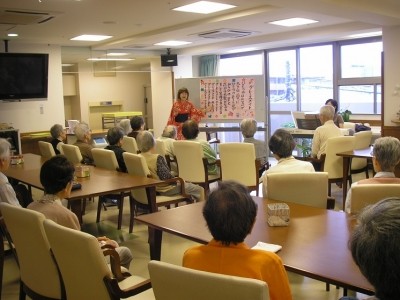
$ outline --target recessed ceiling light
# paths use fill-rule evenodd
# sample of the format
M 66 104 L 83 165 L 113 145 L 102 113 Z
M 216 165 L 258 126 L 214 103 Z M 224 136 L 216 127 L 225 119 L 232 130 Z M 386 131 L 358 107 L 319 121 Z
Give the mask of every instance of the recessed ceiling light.
M 315 23 L 319 21 L 303 18 L 290 18 L 288 19 L 281 20 L 270 22 L 268 23 L 270 24 L 283 26 L 290 27 L 297 26 Z
M 91 61 L 132 61 L 136 59 L 131 58 L 89 58 L 86 60 Z
M 99 35 L 82 35 L 72 38 L 71 39 L 71 40 L 84 41 L 100 41 L 108 39 L 112 37 L 113 36 Z
M 128 53 L 110 52 L 112 53 L 107 53 L 107 56 L 124 56 L 128 55 Z
M 16 37 L 19 35 L 16 33 L 8 33 L 7 36 L 10 37 Z
M 191 42 L 181 41 L 164 41 L 166 42 L 162 42 L 154 44 L 154 45 L 161 46 L 179 46 L 189 44 L 191 44 Z
M 247 52 L 257 50 L 257 48 L 253 47 L 248 48 L 234 49 L 227 51 L 229 53 L 234 53 Z
M 61 67 L 69 67 L 74 65 L 75 64 L 66 63 L 61 65 L 63 66 Z
M 357 34 L 349 35 L 346 37 L 353 38 L 361 38 L 365 37 L 380 36 L 382 35 L 382 31 L 376 31 L 374 32 L 369 32 Z
M 236 7 L 237 6 L 232 5 L 214 2 L 206 1 L 199 1 L 194 3 L 175 8 L 172 10 L 187 12 L 198 13 L 203 14 L 207 14 L 216 12 L 229 9 Z

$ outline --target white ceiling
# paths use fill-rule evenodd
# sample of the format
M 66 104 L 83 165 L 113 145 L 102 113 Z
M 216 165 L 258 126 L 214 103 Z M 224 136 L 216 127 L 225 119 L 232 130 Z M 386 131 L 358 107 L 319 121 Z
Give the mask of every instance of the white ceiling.
M 400 25 L 400 0 L 394 0 L 224 0 L 217 1 L 238 6 L 224 12 L 205 15 L 173 11 L 172 8 L 193 2 L 195 0 L 79 0 L 0 0 L 0 38 L 9 40 L 9 49 L 14 42 L 53 44 L 72 47 L 63 50 L 63 62 L 72 62 L 82 58 L 81 49 L 75 47 L 86 47 L 86 56 L 90 56 L 113 51 L 130 52 L 133 57 L 144 60 L 166 52 L 166 47 L 152 45 L 167 40 L 183 40 L 192 42 L 192 44 L 172 48 L 171 53 L 183 55 L 224 54 L 231 49 L 253 46 L 262 49 L 301 44 L 343 39 L 350 34 L 366 32 L 388 26 Z M 4 9 L 45 14 L 33 18 L 43 20 L 50 16 L 54 18 L 42 23 L 32 22 L 25 25 L 5 24 L 8 14 L 4 14 Z M 250 36 L 239 38 L 212 39 L 199 37 L 197 34 L 222 29 L 232 29 L 252 32 Z M 271 21 L 292 17 L 301 17 L 315 19 L 318 23 L 296 27 L 282 27 L 267 23 Z M 71 41 L 70 38 L 82 34 L 102 34 L 114 36 L 105 42 L 85 42 Z M 19 33 L 18 38 L 7 38 L 9 32 Z M 17 13 L 27 18 L 33 15 Z M 4 46 L 0 45 L 1 52 Z

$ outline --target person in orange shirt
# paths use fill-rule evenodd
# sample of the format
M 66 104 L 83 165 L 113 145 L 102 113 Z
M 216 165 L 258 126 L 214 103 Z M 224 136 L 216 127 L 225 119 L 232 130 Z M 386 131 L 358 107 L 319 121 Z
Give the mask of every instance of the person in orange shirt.
M 183 266 L 194 269 L 216 273 L 257 279 L 265 281 L 268 285 L 271 300 L 288 300 L 292 299 L 288 278 L 280 257 L 274 253 L 261 250 L 250 249 L 244 242 L 245 237 L 250 234 L 256 219 L 257 211 L 257 205 L 250 195 L 246 187 L 234 181 L 225 181 L 219 183 L 218 188 L 210 193 L 209 197 L 203 209 L 203 214 L 213 238 L 207 245 L 196 246 L 185 251 L 183 258 Z

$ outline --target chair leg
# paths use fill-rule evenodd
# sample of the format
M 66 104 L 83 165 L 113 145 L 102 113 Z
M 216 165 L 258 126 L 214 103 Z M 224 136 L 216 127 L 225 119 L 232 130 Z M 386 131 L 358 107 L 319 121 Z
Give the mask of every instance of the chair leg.
M 326 291 L 329 292 L 330 290 L 330 284 L 328 283 L 326 283 Z
M 24 285 L 22 281 L 20 281 L 20 285 L 19 296 L 19 300 L 25 300 L 26 298 L 26 294 L 24 289 Z
M 331 182 L 328 182 L 328 196 L 331 196 Z
M 132 196 L 129 196 L 130 208 L 130 220 L 129 229 L 129 233 L 132 233 L 134 224 L 134 216 L 138 215 L 137 214 L 135 202 Z

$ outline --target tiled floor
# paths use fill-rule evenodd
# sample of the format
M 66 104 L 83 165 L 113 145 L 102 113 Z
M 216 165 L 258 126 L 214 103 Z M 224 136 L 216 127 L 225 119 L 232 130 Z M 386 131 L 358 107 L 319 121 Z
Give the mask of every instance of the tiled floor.
M 133 252 L 134 260 L 130 268 L 132 274 L 148 277 L 147 264 L 149 260 L 149 249 L 147 241 L 147 227 L 136 222 L 134 228 L 132 235 L 128 233 L 129 217 L 129 208 L 127 205 L 124 211 L 123 224 L 122 230 L 116 230 L 117 216 L 117 211 L 116 207 L 109 207 L 106 211 L 102 211 L 101 222 L 97 224 L 95 222 L 97 206 L 97 200 L 93 202 L 88 203 L 86 213 L 83 218 L 84 222 L 83 230 L 91 233 L 97 236 L 105 235 L 116 240 L 122 245 L 129 247 Z M 325 291 L 325 283 L 307 278 L 289 272 L 289 277 L 294 300 L 315 299 L 328 300 L 339 299 L 343 294 L 343 289 L 337 289 L 332 285 L 329 293 Z M 168 262 L 180 265 L 183 253 L 188 248 L 197 243 L 192 242 L 179 237 L 164 233 L 163 237 L 162 252 L 162 260 Z M 19 272 L 15 261 L 11 254 L 8 254 L 5 259 L 2 299 L 12 300 L 18 299 L 19 283 Z M 336 199 L 336 205 L 337 209 L 341 209 L 342 199 L 342 190 L 338 188 L 333 184 L 333 195 Z M 365 295 L 356 294 L 361 300 Z M 34 197 L 37 198 L 40 194 L 36 191 Z

